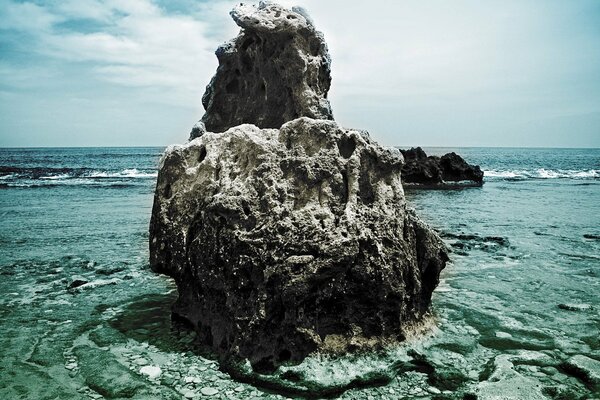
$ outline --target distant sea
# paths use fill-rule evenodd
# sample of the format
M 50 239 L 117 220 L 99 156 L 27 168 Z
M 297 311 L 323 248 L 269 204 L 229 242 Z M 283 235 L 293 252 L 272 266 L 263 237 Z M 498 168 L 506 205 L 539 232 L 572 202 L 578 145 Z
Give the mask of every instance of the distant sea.
M 140 375 L 150 391 L 177 390 L 184 373 L 167 369 L 188 368 L 199 357 L 189 351 L 190 333 L 171 324 L 168 305 L 175 299 L 174 284 L 167 278 L 155 275 L 148 269 L 148 230 L 158 163 L 163 147 L 137 148 L 0 148 L 0 370 L 0 398 L 93 398 L 99 389 L 94 376 L 111 370 L 89 372 L 96 359 L 89 348 L 108 349 L 109 361 L 128 365 L 134 380 L 143 364 L 162 365 L 162 377 L 152 380 Z M 435 343 L 422 351 L 446 355 L 446 363 L 460 369 L 465 378 L 463 386 L 475 388 L 499 357 L 532 352 L 540 355 L 535 362 L 516 364 L 514 371 L 546 388 L 562 386 L 576 394 L 592 393 L 592 387 L 557 367 L 575 354 L 600 360 L 600 149 L 462 148 L 424 148 L 429 155 L 454 151 L 486 171 L 484 187 L 449 190 L 406 190 L 407 200 L 442 235 L 453 253 L 432 302 L 439 327 Z M 207 361 L 209 367 L 197 373 L 202 383 L 194 388 L 208 387 L 243 398 L 263 395 L 250 385 L 236 383 Z M 344 397 L 399 392 L 400 377 L 387 388 L 352 389 Z M 68 289 L 77 279 L 88 284 Z

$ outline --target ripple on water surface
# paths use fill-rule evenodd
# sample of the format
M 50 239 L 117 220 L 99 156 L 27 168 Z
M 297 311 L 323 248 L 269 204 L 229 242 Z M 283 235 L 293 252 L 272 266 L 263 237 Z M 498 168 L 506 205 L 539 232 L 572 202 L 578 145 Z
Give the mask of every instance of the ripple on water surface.
M 272 376 L 253 373 L 246 365 L 220 365 L 212 355 L 205 353 L 195 333 L 170 316 L 170 305 L 177 296 L 173 282 L 148 270 L 147 234 L 154 184 L 153 176 L 138 177 L 130 170 L 152 174 L 162 149 L 30 150 L 24 155 L 2 153 L 3 162 L 14 168 L 89 168 L 71 179 L 58 170 L 38 176 L 37 180 L 95 179 L 99 182 L 117 181 L 130 185 L 119 189 L 94 185 L 63 184 L 44 188 L 3 188 L 0 197 L 0 398 L 70 399 L 93 398 L 278 398 L 319 395 L 346 398 L 491 398 L 574 399 L 598 397 L 600 369 L 599 316 L 600 186 L 596 177 L 564 177 L 511 180 L 491 176 L 483 187 L 448 191 L 407 191 L 407 199 L 441 233 L 453 254 L 433 299 L 433 327 L 423 336 L 400 347 L 335 359 L 317 354 L 298 366 L 285 366 Z M 489 170 L 598 170 L 587 164 L 594 154 L 572 152 L 576 165 L 551 165 L 539 157 L 546 151 L 463 149 L 456 152 Z M 0 181 L 17 181 L 19 172 L 7 171 Z M 118 176 L 92 176 L 91 171 L 101 171 Z M 536 165 L 523 167 L 524 158 Z M 56 179 L 42 179 L 55 173 Z

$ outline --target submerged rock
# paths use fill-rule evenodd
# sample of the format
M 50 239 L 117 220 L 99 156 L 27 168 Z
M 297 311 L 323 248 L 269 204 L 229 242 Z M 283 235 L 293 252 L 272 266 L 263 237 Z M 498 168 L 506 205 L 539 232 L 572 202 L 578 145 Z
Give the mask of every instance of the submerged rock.
M 600 361 L 588 357 L 583 355 L 575 355 L 562 364 L 563 369 L 573 375 L 594 386 L 595 388 L 600 390 Z
M 130 398 L 144 390 L 146 386 L 143 380 L 130 372 L 127 368 L 112 358 L 108 352 L 87 346 L 79 346 L 74 349 L 74 354 L 79 358 L 80 362 L 81 373 L 87 385 L 96 392 L 107 398 Z
M 560 303 L 559 305 L 558 303 L 558 308 L 569 311 L 585 311 L 594 310 L 593 306 L 589 304 L 568 303 Z
M 330 70 L 331 62 L 323 35 L 315 29 L 311 20 L 301 8 L 287 9 L 270 2 L 260 2 L 259 6 L 239 4 L 231 13 L 232 18 L 242 29 L 237 37 L 219 47 L 216 52 L 219 63 L 217 71 L 207 88 L 202 100 L 206 112 L 199 123 L 192 128 L 191 139 L 201 135 L 204 131 L 223 132 L 232 127 L 248 122 L 262 128 L 280 128 L 284 123 L 302 116 L 318 119 L 334 119 L 327 96 L 331 81 Z
M 241 359 L 248 359 L 256 371 L 269 372 L 283 364 L 297 364 L 314 351 L 342 352 L 371 348 L 400 341 L 428 311 L 432 294 L 448 256 L 442 240 L 407 207 L 401 182 L 403 157 L 397 149 L 380 147 L 363 131 L 344 129 L 333 121 L 306 117 L 332 118 L 323 96 L 329 87 L 329 65 L 325 44 L 304 12 L 289 10 L 264 2 L 257 9 L 239 5 L 231 14 L 244 31 L 227 47 L 217 51 L 222 62 L 209 88 L 209 102 L 203 122 L 197 126 L 199 136 L 185 145 L 169 147 L 161 160 L 150 227 L 150 263 L 153 270 L 174 277 L 180 295 L 172 310 L 192 323 L 206 343 L 232 365 Z M 275 85 L 274 97 L 281 92 L 286 97 L 274 103 L 257 101 L 254 88 L 262 85 Z M 257 69 L 242 70 L 246 52 L 260 60 Z M 239 93 L 229 96 L 224 82 L 238 79 Z M 203 132 L 204 126 L 210 129 L 225 133 Z M 277 71 L 283 65 L 286 73 Z
M 86 284 L 90 281 L 82 277 L 78 276 L 74 276 L 70 278 L 67 288 L 70 289 L 74 289 Z
M 461 157 L 454 152 L 445 154 L 441 157 L 435 156 L 429 156 L 419 147 L 401 151 L 405 159 L 405 164 L 402 171 L 402 178 L 404 183 L 438 186 L 452 182 L 457 182 L 470 181 L 477 185 L 482 185 L 484 175 L 479 166 L 474 166 L 469 164 Z
M 543 400 L 548 399 L 543 392 L 544 387 L 535 379 L 521 374 L 515 368 L 515 364 L 523 364 L 536 365 L 551 362 L 546 359 L 550 358 L 545 354 L 531 351 L 522 351 L 512 355 L 502 354 L 494 358 L 492 366 L 493 370 L 489 376 L 485 377 L 479 376 L 482 381 L 477 386 L 477 399 L 486 400 Z
M 503 379 L 481 382 L 478 386 L 476 394 L 476 399 L 481 400 L 546 400 L 550 399 L 542 392 L 543 387 L 534 379 L 523 376 L 515 373 L 516 375 Z
M 94 281 L 89 282 L 84 280 L 77 280 L 78 284 L 74 286 L 72 284 L 68 287 L 75 292 L 80 292 L 86 290 L 93 289 L 104 286 L 111 285 L 115 285 L 121 282 L 121 279 L 117 278 L 112 278 L 110 279 L 98 279 Z

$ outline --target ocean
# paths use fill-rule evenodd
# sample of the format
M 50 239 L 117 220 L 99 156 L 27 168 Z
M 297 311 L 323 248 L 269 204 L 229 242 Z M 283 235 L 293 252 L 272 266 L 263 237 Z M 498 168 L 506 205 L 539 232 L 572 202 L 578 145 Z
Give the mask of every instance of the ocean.
M 339 398 L 453 398 L 516 391 L 535 398 L 598 398 L 599 385 L 584 371 L 593 369 L 600 357 L 600 149 L 458 148 L 424 148 L 429 155 L 454 151 L 486 171 L 483 187 L 446 190 L 406 189 L 407 200 L 432 227 L 439 231 L 451 250 L 451 259 L 434 294 L 432 314 L 436 325 L 423 338 L 413 341 L 409 352 L 370 356 L 355 363 L 328 361 L 324 369 L 305 367 L 303 379 L 353 381 Z M 170 317 L 170 306 L 177 294 L 172 280 L 152 273 L 148 266 L 148 230 L 158 163 L 163 147 L 137 148 L 0 148 L 0 399 L 158 398 L 286 398 L 290 393 L 267 390 L 232 380 L 209 355 L 197 352 L 195 334 Z M 408 354 L 421 361 L 421 369 L 399 370 L 393 356 L 401 358 Z M 372 372 L 369 363 L 388 379 L 353 379 Z

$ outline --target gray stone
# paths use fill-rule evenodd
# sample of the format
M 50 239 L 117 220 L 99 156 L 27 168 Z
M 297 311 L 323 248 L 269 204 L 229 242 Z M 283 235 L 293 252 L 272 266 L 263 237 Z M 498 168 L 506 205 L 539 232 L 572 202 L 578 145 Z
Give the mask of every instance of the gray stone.
M 440 394 L 441 392 L 440 390 L 435 387 L 432 386 L 428 388 L 427 391 L 432 394 Z
M 212 396 L 218 394 L 219 392 L 218 390 L 212 387 L 204 387 L 199 391 L 205 396 Z
M 192 399 L 196 397 L 197 395 L 197 393 L 191 390 L 186 390 L 181 394 L 187 399 Z
M 65 368 L 70 371 L 71 370 L 75 369 L 76 367 L 77 369 L 77 364 L 75 363 L 69 363 L 65 365 Z
M 187 376 L 184 378 L 184 382 L 187 384 L 192 383 L 200 383 L 201 381 L 202 380 L 198 377 L 192 376 Z
M 326 96 L 331 84 L 330 68 L 331 62 L 323 35 L 316 30 L 305 12 L 298 8 L 288 9 L 269 2 L 260 2 L 259 6 L 239 4 L 231 13 L 232 18 L 242 29 L 237 37 L 219 47 L 216 52 L 219 66 L 202 99 L 206 112 L 199 123 L 193 127 L 190 137 L 195 138 L 207 132 L 223 132 L 234 126 L 250 123 L 262 128 L 279 128 L 286 122 L 302 116 L 320 119 L 333 119 L 331 108 Z
M 162 372 L 160 367 L 159 366 L 155 366 L 147 365 L 149 366 L 145 366 L 140 369 L 140 373 L 147 376 L 151 379 L 153 379 L 158 378 L 161 374 Z

